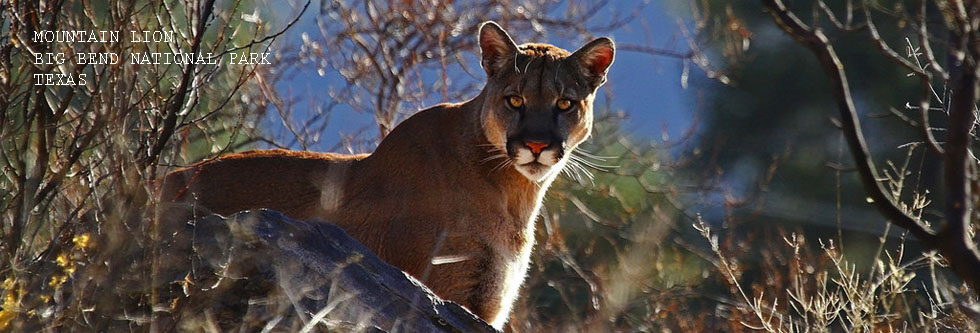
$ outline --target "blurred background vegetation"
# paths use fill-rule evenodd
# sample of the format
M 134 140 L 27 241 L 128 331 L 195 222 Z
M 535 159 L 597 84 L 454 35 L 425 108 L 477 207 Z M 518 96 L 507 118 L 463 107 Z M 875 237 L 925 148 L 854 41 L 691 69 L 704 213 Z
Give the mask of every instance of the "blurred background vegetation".
M 532 0 L 385 2 L 368 0 L 115 2 L 114 1 L 6 1 L 0 16 L 0 168 L 0 205 L 3 239 L 0 249 L 0 330 L 147 328 L 152 281 L 146 261 L 154 256 L 152 179 L 174 168 L 228 152 L 274 147 L 340 152 L 370 152 L 389 130 L 416 111 L 439 102 L 459 101 L 475 95 L 484 84 L 475 35 L 479 22 L 495 19 L 520 42 L 549 42 L 571 50 L 596 36 L 607 35 L 617 40 L 617 59 L 596 103 L 597 121 L 593 138 L 583 146 L 589 168 L 571 170 L 550 189 L 538 225 L 533 264 L 507 328 L 513 331 L 865 331 L 976 330 L 976 297 L 940 258 L 877 213 L 860 184 L 841 132 L 830 87 L 814 56 L 785 35 L 756 1 L 667 0 L 663 2 Z M 886 42 L 906 56 L 918 45 L 917 1 L 842 1 L 792 3 L 793 9 L 809 20 L 821 22 L 844 62 L 872 151 L 896 197 L 922 218 L 937 220 L 943 215 L 942 165 L 921 146 L 915 123 L 921 83 L 881 54 L 861 26 L 867 7 Z M 274 52 L 273 65 L 34 65 L 29 53 L 50 50 L 129 53 L 152 51 Z M 175 44 L 109 43 L 68 45 L 31 43 L 31 30 L 176 30 L 180 36 Z M 32 73 L 89 73 L 91 83 L 78 87 L 34 86 Z M 941 12 L 930 1 L 925 19 L 943 36 Z M 940 141 L 947 123 L 942 111 L 931 117 Z

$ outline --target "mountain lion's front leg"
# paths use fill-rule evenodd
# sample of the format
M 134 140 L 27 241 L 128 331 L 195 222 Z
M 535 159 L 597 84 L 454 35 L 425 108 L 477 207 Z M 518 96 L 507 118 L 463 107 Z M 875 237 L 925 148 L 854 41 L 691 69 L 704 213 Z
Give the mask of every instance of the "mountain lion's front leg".
M 496 328 L 501 329 L 508 317 L 527 272 L 528 260 L 521 252 L 501 251 L 491 251 L 483 258 L 487 258 L 488 262 L 483 263 L 481 269 L 476 271 L 477 286 L 469 297 L 471 310 L 476 314 L 487 321 Z
M 493 321 L 498 315 L 503 294 L 506 274 L 497 263 L 494 254 L 488 247 L 470 240 L 463 244 L 455 242 L 445 243 L 437 250 L 431 252 L 429 265 L 411 274 L 420 280 L 441 298 L 454 301 L 465 307 L 478 316 L 489 322 Z

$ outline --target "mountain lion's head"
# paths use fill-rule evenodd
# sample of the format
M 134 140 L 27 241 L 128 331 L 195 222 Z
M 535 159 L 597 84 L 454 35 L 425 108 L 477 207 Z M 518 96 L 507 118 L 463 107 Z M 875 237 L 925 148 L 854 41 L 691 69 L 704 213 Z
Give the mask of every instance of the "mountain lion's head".
M 500 26 L 493 22 L 486 22 L 480 27 L 479 42 L 482 53 L 482 65 L 488 76 L 481 113 L 484 134 L 497 152 L 504 153 L 519 172 L 532 181 L 539 181 L 560 170 L 571 151 L 589 136 L 592 126 L 594 93 L 605 81 L 608 68 L 613 62 L 615 49 L 613 41 L 605 37 L 595 39 L 573 53 L 548 44 L 529 43 L 518 46 Z

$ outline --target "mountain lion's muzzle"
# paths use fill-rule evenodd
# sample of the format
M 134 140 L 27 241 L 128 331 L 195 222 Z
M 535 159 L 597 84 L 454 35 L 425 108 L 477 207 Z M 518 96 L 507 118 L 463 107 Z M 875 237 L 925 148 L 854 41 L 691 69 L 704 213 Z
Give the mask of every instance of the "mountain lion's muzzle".
M 514 162 L 515 166 L 519 171 L 532 180 L 536 180 L 542 178 L 552 171 L 552 168 L 561 160 L 564 155 L 564 145 L 562 140 L 553 137 L 545 136 L 516 136 L 507 139 L 507 151 L 508 155 Z

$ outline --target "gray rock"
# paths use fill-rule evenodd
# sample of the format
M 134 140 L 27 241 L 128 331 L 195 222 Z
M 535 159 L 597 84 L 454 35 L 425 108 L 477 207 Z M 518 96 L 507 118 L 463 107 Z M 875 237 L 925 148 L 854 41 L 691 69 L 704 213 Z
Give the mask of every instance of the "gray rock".
M 160 311 L 164 330 L 171 327 L 183 330 L 218 329 L 223 331 L 262 328 L 278 331 L 312 330 L 321 331 L 496 332 L 491 326 L 457 304 L 440 299 L 418 281 L 382 260 L 340 228 L 329 223 L 312 223 L 290 219 L 275 211 L 242 212 L 228 218 L 212 215 L 198 220 L 175 232 L 161 253 L 174 260 L 165 260 L 160 275 L 166 288 L 160 293 L 171 307 Z

